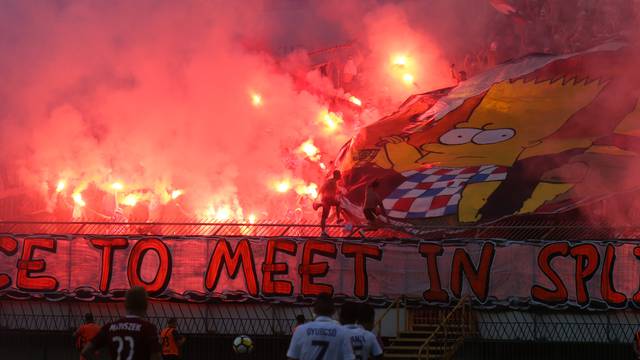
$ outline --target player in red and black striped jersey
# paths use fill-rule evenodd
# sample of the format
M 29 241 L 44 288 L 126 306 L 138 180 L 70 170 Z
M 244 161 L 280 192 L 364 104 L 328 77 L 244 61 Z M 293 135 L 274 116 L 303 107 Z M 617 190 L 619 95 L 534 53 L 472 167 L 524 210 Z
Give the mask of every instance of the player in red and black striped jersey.
M 127 291 L 125 302 L 127 316 L 116 321 L 103 326 L 97 336 L 83 349 L 82 355 L 90 360 L 95 351 L 102 348 L 109 348 L 111 360 L 162 360 L 161 347 L 156 326 L 143 319 L 146 313 L 147 307 L 147 294 L 143 287 L 133 287 Z

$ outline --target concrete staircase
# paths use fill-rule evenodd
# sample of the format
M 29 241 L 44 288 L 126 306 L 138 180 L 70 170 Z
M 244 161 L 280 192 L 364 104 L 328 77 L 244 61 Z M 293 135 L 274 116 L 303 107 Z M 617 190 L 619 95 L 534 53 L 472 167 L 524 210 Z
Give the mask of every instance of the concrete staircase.
M 399 332 L 397 337 L 391 340 L 390 345 L 385 348 L 384 359 L 422 360 L 451 359 L 466 338 L 474 335 L 474 322 L 467 305 L 461 302 L 448 312 L 443 312 L 440 308 L 432 311 L 423 310 L 410 314 L 406 330 Z
M 448 330 L 446 336 L 443 332 L 433 333 L 439 325 L 415 325 L 411 330 L 399 332 L 399 336 L 392 340 L 390 345 L 385 348 L 385 354 L 384 359 L 394 359 L 419 360 L 418 352 L 428 338 L 432 335 L 434 335 L 429 345 L 429 357 L 424 350 L 422 354 L 422 359 L 426 360 L 439 359 L 445 359 L 447 354 L 456 348 L 455 344 L 463 341 L 465 336 L 461 328 L 452 328 Z

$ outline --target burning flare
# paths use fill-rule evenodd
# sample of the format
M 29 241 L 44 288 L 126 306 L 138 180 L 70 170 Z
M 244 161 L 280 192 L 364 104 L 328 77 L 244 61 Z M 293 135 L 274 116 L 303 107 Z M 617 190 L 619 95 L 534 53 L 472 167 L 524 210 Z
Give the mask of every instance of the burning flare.
M 256 215 L 254 214 L 250 214 L 248 217 L 248 222 L 251 224 L 255 224 L 257 219 Z
M 399 54 L 392 57 L 392 61 L 391 62 L 393 66 L 402 67 L 406 67 L 408 64 L 408 59 L 406 55 L 402 54 Z
M 59 193 L 63 191 L 65 189 L 66 185 L 65 181 L 63 180 L 59 180 L 56 187 L 56 192 Z
M 275 190 L 280 193 L 284 193 L 288 192 L 291 186 L 290 181 L 288 180 L 284 180 L 277 182 L 275 185 Z
M 184 191 L 180 189 L 176 189 L 171 192 L 171 199 L 174 200 L 178 198 L 184 194 Z
M 362 106 L 362 101 L 358 98 L 354 96 L 350 96 L 349 99 L 350 102 L 360 107 Z
M 317 161 L 321 158 L 320 157 L 319 149 L 314 145 L 313 140 L 314 139 L 309 138 L 308 140 L 301 144 L 298 150 L 306 155 L 306 157 L 313 161 Z
M 86 205 L 86 204 L 82 197 L 81 193 L 74 193 L 72 196 L 74 203 L 81 207 L 87 206 Z
M 313 183 L 307 185 L 303 184 L 298 185 L 295 190 L 298 195 L 302 195 L 310 197 L 312 199 L 316 199 L 318 196 L 318 188 L 317 184 Z
M 123 190 L 124 187 L 122 183 L 118 182 L 115 182 L 111 184 L 111 188 L 116 191 L 120 191 Z
M 343 122 L 343 120 L 341 116 L 335 113 L 329 111 L 325 109 L 321 112 L 320 117 L 320 122 L 324 125 L 327 132 L 332 133 L 336 131 Z
M 415 80 L 415 79 L 413 75 L 408 73 L 405 73 L 402 77 L 403 82 L 408 85 L 413 85 Z
M 136 205 L 140 199 L 140 195 L 135 193 L 131 193 L 131 194 L 126 195 L 122 202 L 123 205 L 132 206 L 132 207 Z
M 256 93 L 251 93 L 251 100 L 252 104 L 254 107 L 258 107 L 262 106 L 263 103 L 261 94 Z

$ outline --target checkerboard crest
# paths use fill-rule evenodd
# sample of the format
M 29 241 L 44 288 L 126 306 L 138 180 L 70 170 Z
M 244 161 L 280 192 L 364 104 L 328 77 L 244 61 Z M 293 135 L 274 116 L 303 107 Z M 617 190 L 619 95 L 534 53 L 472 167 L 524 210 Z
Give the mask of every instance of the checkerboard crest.
M 457 207 L 460 200 L 462 191 L 467 184 L 483 182 L 505 180 L 507 168 L 493 165 L 458 168 L 444 167 L 429 167 L 418 170 L 409 171 L 401 173 L 407 179 L 395 189 L 383 202 L 385 208 L 390 217 L 415 219 L 444 216 L 457 213 Z

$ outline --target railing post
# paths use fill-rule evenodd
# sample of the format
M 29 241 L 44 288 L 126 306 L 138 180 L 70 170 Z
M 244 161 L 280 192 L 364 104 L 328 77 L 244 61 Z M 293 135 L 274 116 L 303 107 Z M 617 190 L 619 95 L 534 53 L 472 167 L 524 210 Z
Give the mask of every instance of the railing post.
M 396 300 L 396 336 L 399 336 L 400 328 L 399 308 L 399 304 L 401 300 L 400 299 L 402 298 L 400 298 Z
M 413 328 L 413 320 L 411 319 L 409 319 L 408 312 L 406 304 L 405 298 L 403 295 L 402 299 L 402 303 L 404 304 L 403 310 L 404 322 L 404 330 L 407 331 Z

